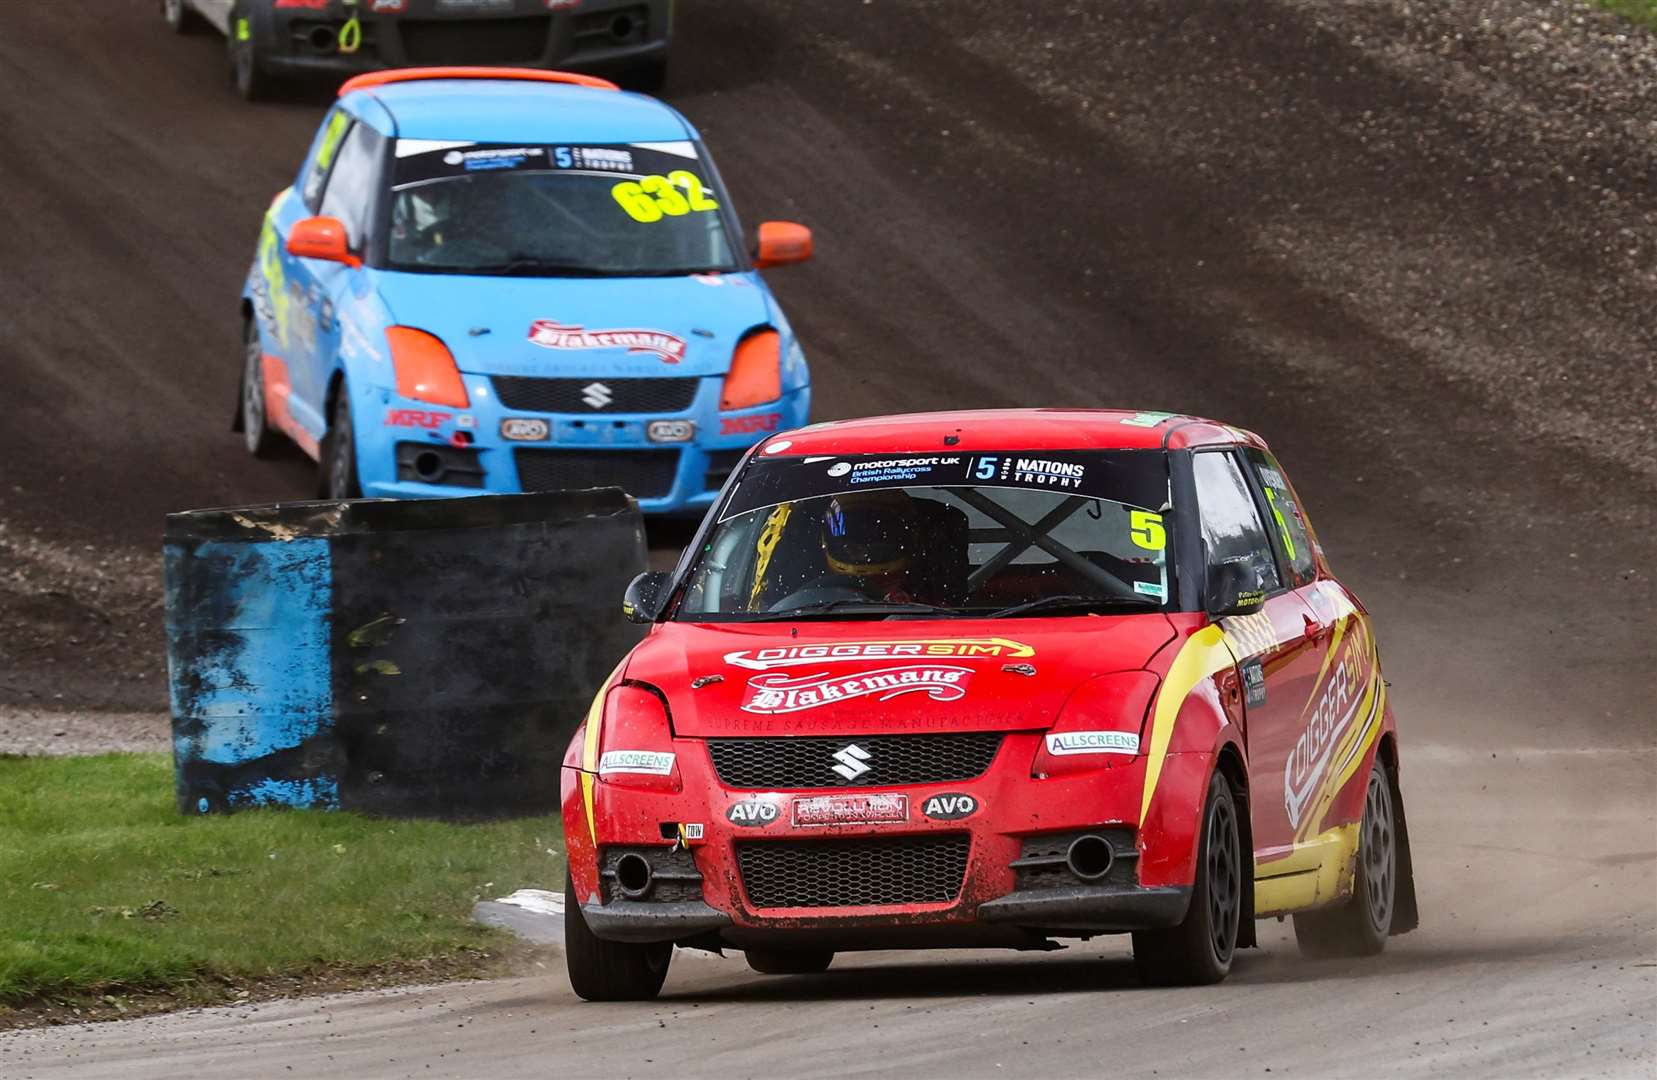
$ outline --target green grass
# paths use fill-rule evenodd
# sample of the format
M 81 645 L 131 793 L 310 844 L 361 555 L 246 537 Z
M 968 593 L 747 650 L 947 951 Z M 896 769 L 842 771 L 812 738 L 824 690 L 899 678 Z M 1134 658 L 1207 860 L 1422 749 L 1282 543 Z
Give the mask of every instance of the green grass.
M 1657 0 L 1596 0 L 1599 6 L 1630 20 L 1657 29 Z
M 174 808 L 171 764 L 165 755 L 111 755 L 79 758 L 0 758 L 0 1007 L 112 992 L 181 993 L 208 984 L 403 966 L 498 945 L 504 940 L 468 918 L 474 898 L 499 896 L 521 887 L 558 888 L 562 882 L 562 840 L 556 817 L 471 825 L 375 819 L 344 813 L 268 810 L 201 818 L 181 817 Z

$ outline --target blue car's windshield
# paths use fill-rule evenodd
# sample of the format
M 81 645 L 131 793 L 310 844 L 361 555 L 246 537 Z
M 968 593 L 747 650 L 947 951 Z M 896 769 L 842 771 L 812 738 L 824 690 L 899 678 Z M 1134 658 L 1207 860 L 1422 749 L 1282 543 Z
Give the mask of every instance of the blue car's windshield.
M 399 145 L 393 185 L 387 262 L 390 269 L 419 272 L 541 276 L 646 276 L 737 270 L 720 197 L 709 184 L 709 172 L 692 143 L 597 146 L 499 146 L 488 144 L 438 145 L 403 140 Z

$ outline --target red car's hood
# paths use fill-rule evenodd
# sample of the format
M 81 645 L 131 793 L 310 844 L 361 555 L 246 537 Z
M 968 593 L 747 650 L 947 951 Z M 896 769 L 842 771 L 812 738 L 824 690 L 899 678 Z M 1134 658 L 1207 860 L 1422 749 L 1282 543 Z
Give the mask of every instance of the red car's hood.
M 805 733 L 868 734 L 894 731 L 1035 729 L 1049 726 L 1074 688 L 1095 675 L 1140 668 L 1176 635 L 1172 623 L 1160 613 L 1121 616 L 935 621 L 662 624 L 633 651 L 624 676 L 653 685 L 667 694 L 675 733 L 693 737 Z

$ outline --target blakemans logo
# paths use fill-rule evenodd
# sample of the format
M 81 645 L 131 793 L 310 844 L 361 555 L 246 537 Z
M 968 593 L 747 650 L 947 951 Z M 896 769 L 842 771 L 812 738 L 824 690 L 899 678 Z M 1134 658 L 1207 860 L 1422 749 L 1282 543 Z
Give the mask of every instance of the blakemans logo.
M 1049 733 L 1046 737 L 1046 745 L 1049 753 L 1056 756 L 1087 754 L 1112 754 L 1137 755 L 1139 751 L 1139 734 L 1134 732 L 1112 731 L 1071 731 L 1069 732 Z
M 840 676 L 817 675 L 794 678 L 782 672 L 756 676 L 749 680 L 741 707 L 744 711 L 765 714 L 793 713 L 851 699 L 872 696 L 881 701 L 912 693 L 924 693 L 935 701 L 953 701 L 962 698 L 973 673 L 970 669 L 958 666 L 917 664 L 890 667 Z
M 1000 638 L 845 642 L 832 644 L 788 646 L 732 652 L 724 655 L 725 663 L 759 671 L 832 662 L 901 659 L 942 659 L 969 660 L 1034 657 L 1034 648 L 1021 642 Z
M 684 358 L 687 346 L 684 339 L 665 331 L 644 329 L 586 330 L 583 326 L 562 324 L 549 320 L 538 320 L 531 325 L 529 336 L 531 342 L 545 348 L 563 350 L 626 349 L 629 354 L 653 354 L 667 364 L 679 364 Z

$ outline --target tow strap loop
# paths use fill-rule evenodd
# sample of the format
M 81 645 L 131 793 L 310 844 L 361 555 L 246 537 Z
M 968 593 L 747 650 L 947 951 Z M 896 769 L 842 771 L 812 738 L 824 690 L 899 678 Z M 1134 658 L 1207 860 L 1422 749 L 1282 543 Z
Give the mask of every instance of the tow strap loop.
M 345 6 L 351 14 L 339 33 L 338 38 L 338 53 L 345 55 L 355 54 L 361 48 L 362 34 L 360 19 L 356 12 L 356 3 L 352 0 L 348 0 Z

